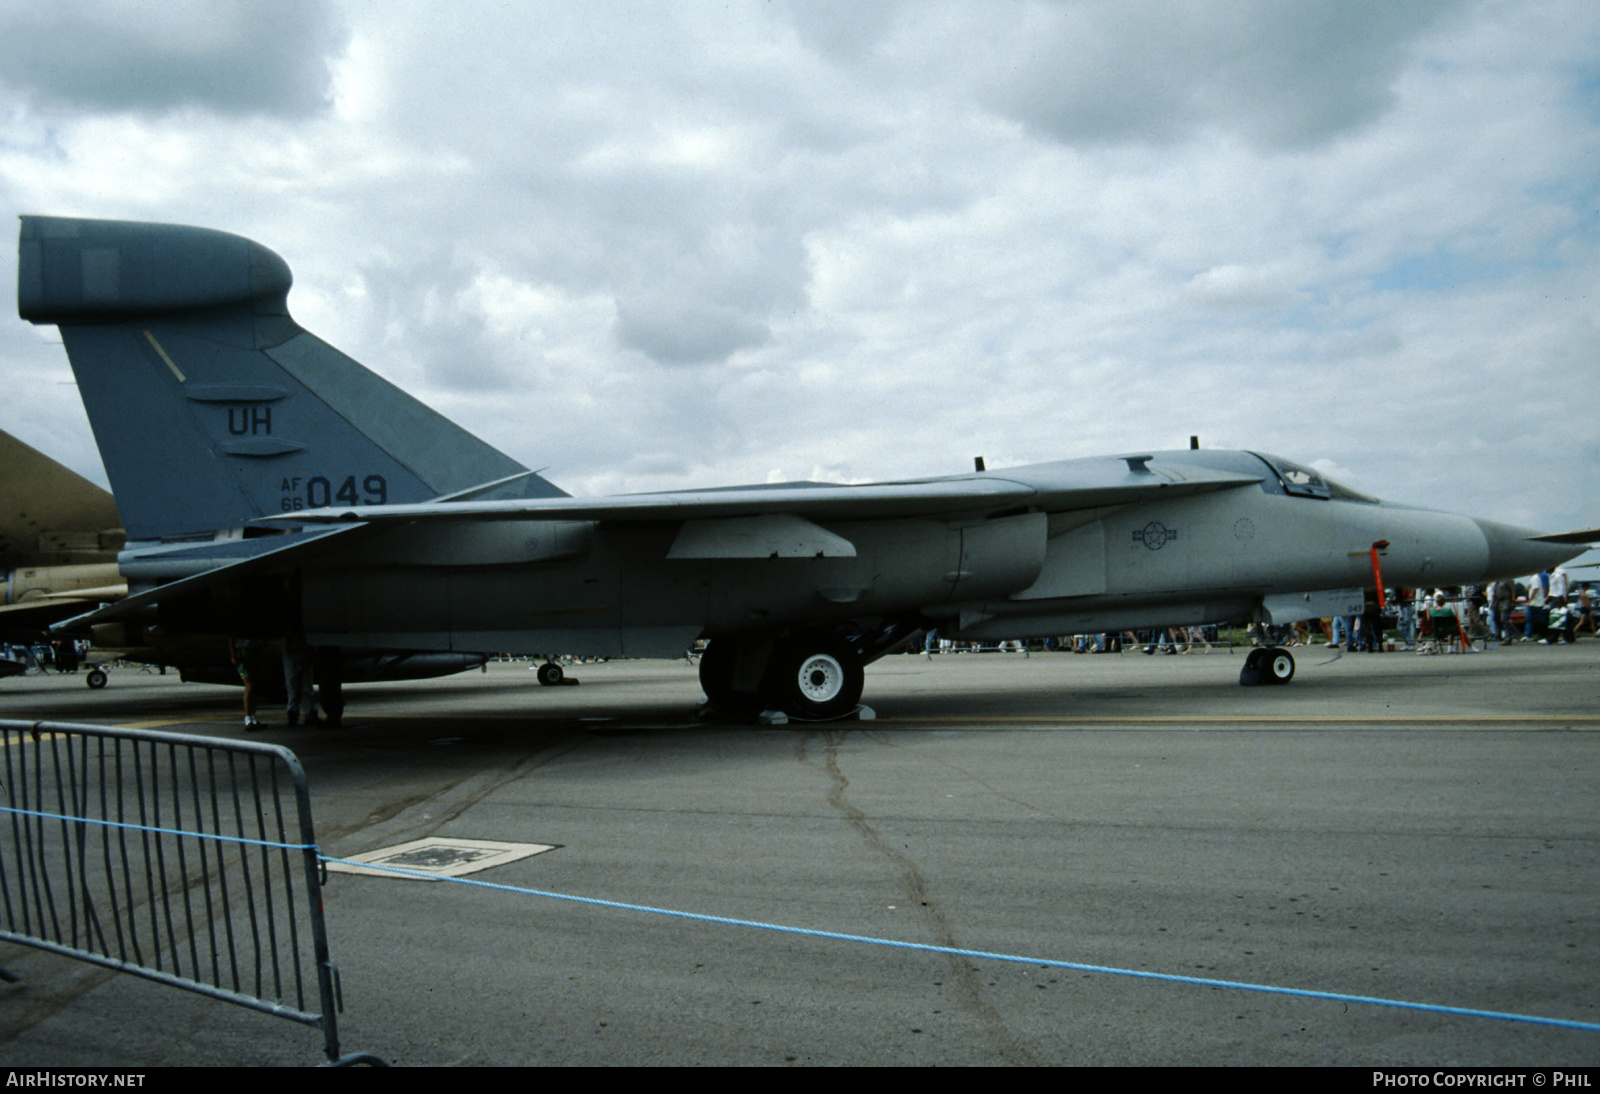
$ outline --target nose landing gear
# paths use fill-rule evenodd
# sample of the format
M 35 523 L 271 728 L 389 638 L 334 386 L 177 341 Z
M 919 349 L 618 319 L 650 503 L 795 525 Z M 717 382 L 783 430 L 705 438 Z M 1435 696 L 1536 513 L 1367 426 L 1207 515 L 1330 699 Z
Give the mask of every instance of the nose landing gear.
M 1254 648 L 1247 657 L 1240 674 L 1240 685 L 1251 686 L 1266 684 L 1285 684 L 1293 679 L 1295 672 L 1295 661 L 1287 650 L 1275 647 Z

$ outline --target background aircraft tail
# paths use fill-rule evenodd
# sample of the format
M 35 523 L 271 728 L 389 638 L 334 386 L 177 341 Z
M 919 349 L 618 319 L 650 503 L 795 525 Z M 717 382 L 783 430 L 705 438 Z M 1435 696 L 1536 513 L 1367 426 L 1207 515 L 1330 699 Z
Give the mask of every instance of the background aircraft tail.
M 59 326 L 129 539 L 143 540 L 212 532 L 261 516 L 328 505 L 421 502 L 526 472 L 526 468 L 296 325 L 286 307 L 292 276 L 283 258 L 250 240 L 217 231 L 175 225 L 23 216 L 19 250 L 18 309 L 22 319 Z M 489 496 L 562 496 L 565 492 L 530 473 Z
M 0 477 L 0 569 L 111 561 L 122 544 L 121 520 L 111 494 L 11 435 L 0 430 L 0 466 L 6 470 Z

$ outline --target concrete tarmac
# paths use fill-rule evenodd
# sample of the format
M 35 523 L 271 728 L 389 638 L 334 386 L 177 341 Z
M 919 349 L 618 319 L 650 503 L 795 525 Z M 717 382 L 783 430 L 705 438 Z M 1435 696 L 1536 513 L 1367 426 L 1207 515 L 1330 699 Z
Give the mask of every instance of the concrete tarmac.
M 694 722 L 696 671 L 682 662 L 620 662 L 571 668 L 581 687 L 539 688 L 525 662 L 437 681 L 351 688 L 345 729 L 288 730 L 275 710 L 264 738 L 295 749 L 310 774 L 319 843 L 329 856 L 349 856 L 432 835 L 556 844 L 558 849 L 472 876 L 493 883 L 848 934 L 1121 968 L 1600 1023 L 1600 641 L 1449 656 L 1298 651 L 1299 675 L 1288 687 L 1238 687 L 1242 653 L 893 656 L 869 668 L 866 697 L 878 721 L 772 727 Z M 343 978 L 342 1046 L 402 1064 L 1258 1064 L 1595 1066 L 1600 1033 L 898 949 L 679 919 L 455 884 L 333 874 L 325 891 L 332 954 Z M 286 1022 L 20 946 L 0 945 L 0 964 L 23 978 L 0 986 L 0 1065 L 302 1065 L 320 1060 L 320 1034 Z M 242 739 L 237 692 L 116 668 L 105 691 L 89 692 L 75 676 L 0 681 L 0 716 L 167 728 Z

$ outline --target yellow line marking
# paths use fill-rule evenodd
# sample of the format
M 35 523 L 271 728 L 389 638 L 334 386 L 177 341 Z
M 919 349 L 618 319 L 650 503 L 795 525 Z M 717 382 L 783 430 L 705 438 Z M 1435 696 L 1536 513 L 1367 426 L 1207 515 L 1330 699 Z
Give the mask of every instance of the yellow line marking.
M 226 720 L 218 718 L 196 715 L 194 716 L 175 716 L 136 722 L 119 723 L 116 728 L 139 729 L 159 728 L 164 726 L 212 723 Z
M 164 350 L 150 331 L 146 329 L 143 333 L 148 342 L 180 383 L 186 382 L 186 378 L 176 365 Z
M 1036 716 L 976 714 L 969 716 L 882 716 L 877 720 L 886 721 L 968 724 L 983 722 L 1004 723 L 1107 724 L 1123 725 L 1246 724 L 1445 724 L 1481 723 L 1511 724 L 1600 724 L 1600 715 L 1590 714 L 1553 715 L 1504 714 L 1364 715 L 1313 715 L 1286 713 L 1279 715 L 1078 716 L 1040 714 Z
M 135 722 L 103 724 L 95 723 L 87 723 L 95 728 L 107 730 L 128 729 L 155 729 L 170 726 L 215 723 L 221 719 L 200 716 L 172 717 Z M 30 731 L 17 731 L 18 737 L 9 743 L 16 744 L 28 742 L 61 739 L 69 739 L 72 734 L 51 732 L 41 733 L 36 737 Z M 40 721 L 51 721 L 57 719 L 40 719 Z
M 1288 724 L 1327 725 L 1442 725 L 1483 723 L 1506 725 L 1600 725 L 1600 714 L 1543 715 L 1474 713 L 1411 715 L 1315 715 L 1291 713 L 1258 715 L 1051 715 L 998 715 L 979 712 L 968 715 L 880 715 L 875 721 L 890 723 L 963 724 L 1166 725 Z M 634 722 L 625 712 L 599 717 L 586 717 L 570 714 L 553 714 L 548 718 L 530 720 L 537 725 L 580 721 L 593 728 L 683 728 L 712 723 L 676 722 Z M 120 724 L 122 728 L 155 728 L 172 725 L 214 723 L 228 719 L 198 715 Z M 465 712 L 449 715 L 452 722 L 504 721 L 526 718 L 524 714 Z M 429 718 L 437 722 L 436 716 L 389 712 L 371 714 L 361 720 L 364 725 Z M 841 721 L 814 725 L 870 729 L 872 722 Z M 287 728 L 268 724 L 267 730 Z M 811 723 L 789 723 L 795 727 Z

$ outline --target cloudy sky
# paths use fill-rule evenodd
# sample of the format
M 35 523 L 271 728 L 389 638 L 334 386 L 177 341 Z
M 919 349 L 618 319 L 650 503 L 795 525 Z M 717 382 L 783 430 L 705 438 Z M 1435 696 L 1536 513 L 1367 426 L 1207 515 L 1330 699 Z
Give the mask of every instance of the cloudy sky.
M 1257 448 L 1313 463 L 1369 493 L 1552 529 L 1600 524 L 1597 302 L 1600 268 L 1600 7 L 1589 0 L 1345 0 L 891 1 L 759 0 L 707 3 L 469 3 L 0 0 L 0 214 L 0 295 L 14 301 L 16 213 L 186 222 L 245 234 L 284 255 L 296 274 L 289 305 L 302 324 L 576 494 L 803 478 L 854 481 L 965 471 L 981 453 L 990 467 L 1187 445 Z M 104 482 L 56 331 L 21 323 L 0 321 L 0 427 Z

